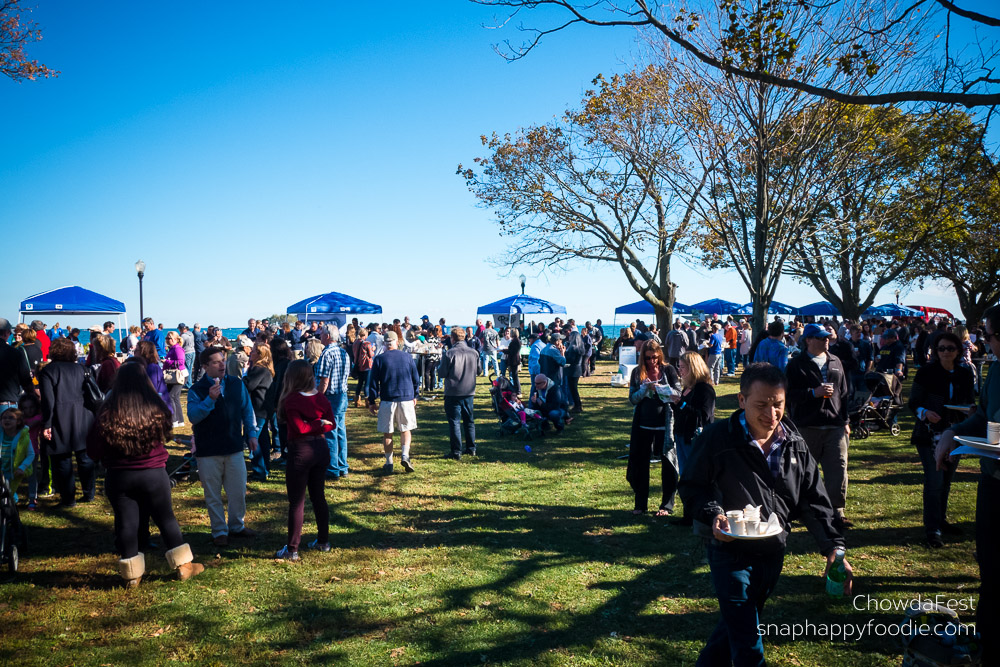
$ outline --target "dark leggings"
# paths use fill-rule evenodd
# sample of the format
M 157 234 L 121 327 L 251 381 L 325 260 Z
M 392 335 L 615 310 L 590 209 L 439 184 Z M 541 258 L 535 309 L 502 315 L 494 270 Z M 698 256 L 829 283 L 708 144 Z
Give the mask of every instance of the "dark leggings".
M 662 452 L 664 431 L 635 428 L 636 438 L 631 441 L 627 466 L 626 478 L 635 494 L 635 510 L 646 511 L 648 506 L 650 463 L 651 458 L 655 457 L 661 461 L 662 500 L 660 508 L 672 511 L 677 484 L 677 474 L 673 467 L 663 461 Z
M 60 454 L 53 454 L 49 456 L 54 489 L 60 494 L 62 504 L 73 504 L 75 497 L 75 479 L 72 460 L 75 453 L 77 463 L 77 467 L 80 478 L 82 495 L 84 500 L 94 499 L 95 491 L 95 465 L 84 449 L 72 453 Z
M 184 388 L 184 384 L 174 384 L 169 387 L 170 408 L 175 422 L 184 422 L 184 414 L 182 409 L 180 397 L 182 389 Z
M 364 393 L 367 397 L 367 386 L 369 374 L 370 371 L 366 370 L 357 370 L 357 385 L 355 397 L 355 403 L 359 402 L 360 396 Z
M 573 410 L 576 411 L 582 410 L 582 406 L 578 387 L 580 378 L 578 377 L 568 377 L 567 380 L 570 397 L 573 404 Z
M 156 468 L 132 470 L 111 468 L 106 477 L 106 492 L 114 511 L 115 538 L 116 548 L 123 560 L 139 554 L 139 530 L 148 534 L 148 517 L 152 519 L 158 527 L 164 544 L 168 550 L 182 545 L 184 540 L 172 509 L 169 479 L 165 468 Z
M 289 460 L 286 467 L 286 487 L 289 500 L 288 537 L 287 546 L 292 551 L 297 551 L 300 546 L 304 513 L 305 497 L 307 489 L 317 522 L 317 535 L 319 543 L 329 542 L 329 511 L 324 493 L 325 487 L 326 471 L 330 461 L 330 452 L 324 437 L 314 437 L 290 442 L 288 448 Z

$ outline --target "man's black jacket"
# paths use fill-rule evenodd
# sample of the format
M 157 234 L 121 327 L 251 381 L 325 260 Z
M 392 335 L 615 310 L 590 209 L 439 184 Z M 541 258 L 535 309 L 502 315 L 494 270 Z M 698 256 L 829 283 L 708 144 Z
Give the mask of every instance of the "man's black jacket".
M 750 438 L 740 421 L 743 411 L 739 410 L 727 420 L 717 422 L 707 427 L 694 443 L 693 452 L 684 469 L 678 488 L 683 503 L 692 510 L 698 533 L 711 536 L 711 526 L 717 514 L 743 509 L 747 505 L 762 506 L 761 517 L 763 521 L 777 512 L 783 531 L 779 536 L 754 541 L 742 540 L 715 544 L 721 548 L 748 553 L 770 553 L 783 551 L 791 521 L 801 520 L 817 542 L 821 553 L 828 556 L 837 546 L 844 546 L 844 539 L 833 526 L 834 511 L 827 495 L 816 464 L 806 444 L 789 420 L 781 421 L 787 435 L 780 452 L 780 473 L 777 480 L 771 473 L 765 458 Z
M 834 384 L 833 396 L 826 398 L 819 398 L 813 395 L 812 390 L 823 383 L 822 373 L 807 352 L 803 352 L 788 362 L 785 370 L 788 381 L 786 396 L 788 405 L 787 413 L 798 427 L 823 426 L 844 426 L 849 422 L 848 405 L 850 397 L 846 374 L 840 359 L 832 353 L 827 354 L 828 381 Z

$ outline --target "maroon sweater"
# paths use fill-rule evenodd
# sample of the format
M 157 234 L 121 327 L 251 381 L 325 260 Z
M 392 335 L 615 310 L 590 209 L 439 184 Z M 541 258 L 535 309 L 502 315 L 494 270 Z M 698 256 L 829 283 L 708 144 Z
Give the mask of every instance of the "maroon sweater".
M 324 396 L 318 393 L 312 396 L 306 396 L 298 392 L 286 396 L 284 407 L 284 418 L 288 426 L 288 436 L 290 441 L 302 440 L 312 435 L 321 435 L 333 429 L 335 418 L 329 400 Z M 319 420 L 327 420 L 332 424 L 321 424 Z
M 102 462 L 107 469 L 128 469 L 132 470 L 158 468 L 165 468 L 168 458 L 168 454 L 163 442 L 155 442 L 147 454 L 141 456 L 127 457 L 122 456 L 112 451 L 95 422 L 88 435 L 87 442 L 87 452 L 91 459 Z

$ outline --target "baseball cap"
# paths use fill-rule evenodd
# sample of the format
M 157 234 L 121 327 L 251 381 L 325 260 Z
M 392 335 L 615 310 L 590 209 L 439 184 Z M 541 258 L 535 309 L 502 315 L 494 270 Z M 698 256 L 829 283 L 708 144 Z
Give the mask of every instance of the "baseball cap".
M 393 342 L 398 344 L 398 336 L 395 331 L 389 331 L 385 334 L 384 338 L 386 342 Z
M 429 316 L 425 314 L 426 315 L 421 316 L 421 319 L 424 320 L 429 320 Z
M 187 326 L 186 324 L 182 322 L 183 323 L 179 323 L 177 327 L 178 330 L 182 330 L 187 328 Z
M 549 340 L 553 342 L 564 339 L 565 338 L 562 334 L 558 333 L 554 333 L 550 334 L 549 339 Z
M 242 347 L 253 347 L 253 343 L 248 336 L 242 334 L 237 337 L 237 344 Z
M 806 325 L 803 331 L 803 337 L 808 338 L 827 338 L 831 336 L 831 333 L 826 330 L 819 325 L 814 323 L 811 323 Z

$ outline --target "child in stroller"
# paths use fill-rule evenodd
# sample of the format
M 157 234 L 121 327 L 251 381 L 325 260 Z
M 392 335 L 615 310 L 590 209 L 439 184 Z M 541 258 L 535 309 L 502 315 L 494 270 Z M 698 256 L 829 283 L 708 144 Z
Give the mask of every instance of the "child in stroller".
M 536 412 L 525 407 L 518 397 L 510 381 L 503 375 L 491 380 L 491 386 L 490 390 L 494 411 L 500 422 L 501 434 L 519 434 L 530 440 L 535 435 L 541 435 L 543 418 Z
M 902 393 L 902 385 L 898 377 L 893 374 L 870 372 L 865 374 L 864 381 L 867 392 L 859 392 L 860 399 L 853 402 L 849 409 L 849 414 L 852 437 L 865 439 L 874 431 L 886 429 L 894 436 L 898 436 L 901 431 L 896 416 L 903 406 Z

